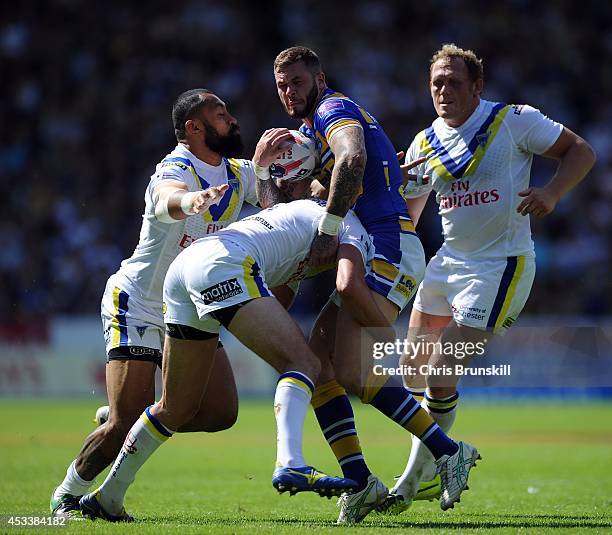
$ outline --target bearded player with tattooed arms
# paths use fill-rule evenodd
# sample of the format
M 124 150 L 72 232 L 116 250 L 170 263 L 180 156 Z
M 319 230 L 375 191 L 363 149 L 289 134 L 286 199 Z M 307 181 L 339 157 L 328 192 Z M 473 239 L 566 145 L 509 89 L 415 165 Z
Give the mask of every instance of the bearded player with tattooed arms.
M 338 261 L 336 290 L 321 313 L 312 331 L 310 345 L 322 362 L 322 371 L 312 398 L 312 404 L 322 430 L 341 466 L 344 476 L 359 483 L 358 491 L 342 496 L 338 523 L 357 523 L 387 497 L 387 488 L 366 466 L 358 440 L 352 409 L 345 389 L 377 409 L 402 427 L 423 439 L 445 473 L 451 473 L 460 461 L 463 477 L 449 482 L 440 503 L 443 510 L 452 507 L 467 484 L 467 475 L 479 454 L 471 445 L 450 441 L 430 420 L 398 379 L 373 376 L 371 343 L 360 344 L 363 328 L 378 328 L 387 333 L 400 312 L 412 297 L 423 275 L 425 263 L 423 250 L 400 192 L 402 177 L 395 150 L 379 123 L 367 111 L 347 97 L 328 88 L 318 57 L 312 50 L 304 47 L 292 47 L 280 53 L 274 63 L 274 72 L 279 98 L 289 116 L 303 121 L 300 131 L 316 139 L 321 148 L 321 170 L 315 177 L 329 192 L 326 209 L 310 251 L 310 264 L 316 268 Z M 373 258 L 367 266 L 349 247 L 339 246 L 336 235 L 342 219 L 352 205 L 373 243 Z M 263 207 L 283 201 L 283 196 L 269 178 L 265 163 L 255 159 L 259 200 Z M 267 133 L 272 144 L 289 135 L 287 130 L 277 129 Z

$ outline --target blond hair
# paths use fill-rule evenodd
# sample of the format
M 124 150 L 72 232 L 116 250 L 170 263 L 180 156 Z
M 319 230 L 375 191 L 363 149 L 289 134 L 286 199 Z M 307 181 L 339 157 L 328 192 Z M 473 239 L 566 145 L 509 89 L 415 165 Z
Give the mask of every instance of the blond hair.
M 482 59 L 478 58 L 474 51 L 470 50 L 465 50 L 452 43 L 448 44 L 444 44 L 439 50 L 435 52 L 430 61 L 430 71 L 434 64 L 439 60 L 457 58 L 463 60 L 468 70 L 468 73 L 472 81 L 476 81 L 484 78 L 483 64 Z

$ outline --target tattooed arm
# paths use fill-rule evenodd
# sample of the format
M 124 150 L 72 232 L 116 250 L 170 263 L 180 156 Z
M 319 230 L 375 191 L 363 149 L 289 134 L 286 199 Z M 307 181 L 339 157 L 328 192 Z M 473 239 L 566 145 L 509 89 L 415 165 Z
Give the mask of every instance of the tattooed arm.
M 335 158 L 329 189 L 329 195 L 327 203 L 327 212 L 319 224 L 319 232 L 311 247 L 310 256 L 310 264 L 314 266 L 327 265 L 335 261 L 335 257 L 338 245 L 337 234 L 340 223 L 361 192 L 363 178 L 367 157 L 363 132 L 362 128 L 357 126 L 348 126 L 338 131 L 327 141 Z
M 273 179 L 262 180 L 257 176 L 256 188 L 257 196 L 260 206 L 265 209 L 282 202 L 283 203 L 291 201 L 284 192 L 280 190 Z
M 299 180 L 275 180 L 271 179 L 267 180 L 262 180 L 258 178 L 256 185 L 257 193 L 260 205 L 264 208 L 272 206 L 279 203 L 285 203 L 300 199 L 304 199 L 310 196 L 314 196 L 311 190 L 312 181 L 310 177 L 306 177 Z
M 327 211 L 337 216 L 344 217 L 361 192 L 362 183 L 367 157 L 362 127 L 350 126 L 335 133 L 329 141 L 330 148 L 335 157 L 335 162 L 330 184 Z

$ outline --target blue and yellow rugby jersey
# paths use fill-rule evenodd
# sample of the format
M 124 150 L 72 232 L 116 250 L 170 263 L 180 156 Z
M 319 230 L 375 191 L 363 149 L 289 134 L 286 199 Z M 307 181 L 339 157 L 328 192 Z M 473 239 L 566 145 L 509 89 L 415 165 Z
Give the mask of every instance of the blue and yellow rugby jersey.
M 560 136 L 563 126 L 542 114 L 539 110 L 527 105 L 513 105 L 481 99 L 477 108 L 463 124 L 456 128 L 448 126 L 440 116 L 430 126 L 416 135 L 407 152 L 406 163 L 425 156 L 426 161 L 415 168 L 418 175 L 431 175 L 431 183 L 408 193 L 407 197 L 417 197 L 434 189 L 442 222 L 445 249 L 453 256 L 461 258 L 500 258 L 534 254 L 534 246 L 531 239 L 530 218 L 515 212 L 522 198 L 517 194 L 529 187 L 533 155 L 545 153 Z
M 313 129 L 303 124 L 300 130 L 309 136 L 316 139 L 321 151 L 321 167 L 317 176 L 327 184 L 331 176 L 335 160 L 328 143 L 333 134 L 344 127 L 354 125 L 363 128 L 367 157 L 367 161 L 362 184 L 362 193 L 354 207 L 355 212 L 368 232 L 373 232 L 376 227 L 386 222 L 409 218 L 405 202 L 399 191 L 402 182 L 401 173 L 395 149 L 379 123 L 363 108 L 344 95 L 326 88 L 314 114 Z
M 329 182 L 335 161 L 328 142 L 335 133 L 344 127 L 355 126 L 363 128 L 367 160 L 363 178 L 361 194 L 353 208 L 370 237 L 373 246 L 372 259 L 366 267 L 366 283 L 372 290 L 388 299 L 402 309 L 412 297 L 423 275 L 425 264 L 423 249 L 410 219 L 404 199 L 400 193 L 402 182 L 401 171 L 394 147 L 377 121 L 364 109 L 342 94 L 326 89 L 315 110 L 312 129 L 303 124 L 301 131 L 317 140 L 321 151 L 321 168 L 317 177 L 325 184 Z

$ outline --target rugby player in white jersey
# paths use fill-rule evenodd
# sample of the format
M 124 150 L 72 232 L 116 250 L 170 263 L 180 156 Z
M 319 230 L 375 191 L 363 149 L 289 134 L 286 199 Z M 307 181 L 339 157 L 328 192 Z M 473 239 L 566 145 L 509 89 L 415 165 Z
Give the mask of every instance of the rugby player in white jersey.
M 431 190 L 435 190 L 443 227 L 444 243 L 428 264 L 425 277 L 417 292 L 409 324 L 408 341 L 441 341 L 430 355 L 425 352 L 405 356 L 405 363 L 415 366 L 428 362 L 435 368 L 469 365 L 472 354 L 460 359 L 438 352 L 449 343 L 482 342 L 509 328 L 517 318 L 527 301 L 535 274 L 535 257 L 528 215 L 544 217 L 553 211 L 560 198 L 580 182 L 595 163 L 595 154 L 589 145 L 575 133 L 528 105 L 508 105 L 481 99 L 483 84 L 483 63 L 475 54 L 452 45 L 444 45 L 432 58 L 430 68 L 430 90 L 437 118 L 430 127 L 416 135 L 407 152 L 406 161 L 417 170 L 405 190 L 413 219 L 417 220 Z M 434 479 L 435 469 L 432 457 L 416 437 L 405 470 L 382 508 L 394 513 L 404 511 L 416 496 L 420 483 Z M 428 375 L 423 406 L 447 434 L 455 420 L 458 400 L 457 385 L 459 376 Z M 530 187 L 530 170 L 534 154 L 556 159 L 560 162 L 551 180 L 544 187 Z M 423 385 L 408 380 L 407 386 L 423 396 Z M 435 492 L 437 485 L 433 481 L 430 490 Z
M 164 285 L 166 336 L 164 346 L 163 393 L 160 401 L 146 409 L 128 433 L 124 445 L 104 483 L 95 491 L 82 497 L 80 503 L 84 516 L 112 521 L 132 521 L 124 508 L 124 496 L 139 469 L 154 451 L 197 413 L 212 370 L 221 324 L 280 373 L 274 400 L 274 409 L 277 425 L 277 460 L 271 484 L 278 490 L 291 492 L 313 491 L 327 497 L 351 490 L 357 483 L 349 479 L 326 476 L 307 464 L 302 454 L 302 431 L 307 410 L 321 367 L 318 357 L 312 352 L 299 328 L 269 289 L 304 276 L 312 243 L 325 212 L 325 201 L 309 199 L 279 204 L 235 223 L 213 235 L 201 239 L 179 255 L 169 268 Z M 341 223 L 337 236 L 340 247 L 352 247 L 364 265 L 371 259 L 372 251 L 369 236 L 353 212 L 349 212 Z M 444 474 L 457 465 L 451 462 L 452 455 L 442 455 L 436 462 Z M 451 484 L 448 490 L 456 501 L 462 489 Z M 436 425 L 420 406 L 418 411 L 431 427 Z M 445 436 L 441 438 L 457 449 L 458 445 Z
M 211 236 L 203 238 L 181 253 L 169 268 L 164 285 L 166 336 L 164 347 L 163 390 L 161 400 L 146 409 L 127 435 L 126 441 L 109 475 L 99 489 L 81 499 L 83 515 L 114 521 L 131 521 L 123 506 L 124 496 L 138 469 L 163 442 L 192 419 L 200 411 L 200 400 L 207 390 L 214 364 L 220 326 L 224 326 L 246 346 L 270 364 L 281 374 L 277 385 L 274 406 L 278 429 L 277 446 L 277 466 L 273 476 L 273 485 L 280 491 L 313 491 L 323 495 L 336 495 L 357 485 L 352 480 L 327 476 L 306 464 L 302 454 L 302 429 L 312 392 L 320 370 L 320 362 L 310 350 L 299 328 L 269 289 L 299 276 L 306 266 L 308 253 L 320 219 L 325 212 L 324 207 L 312 199 L 279 205 L 237 222 Z M 344 222 L 339 235 L 340 243 L 351 244 L 366 261 L 368 237 L 353 214 Z
M 50 506 L 53 515 L 79 515 L 78 500 L 94 482 L 95 477 L 114 460 L 128 431 L 145 408 L 154 401 L 155 371 L 161 364 L 161 352 L 164 335 L 164 325 L 162 309 L 162 290 L 165 274 L 172 260 L 194 240 L 215 232 L 237 219 L 244 201 L 256 205 L 255 178 L 251 162 L 237 159 L 243 148 L 238 122 L 230 113 L 222 100 L 206 89 L 193 89 L 180 94 L 173 106 L 172 119 L 178 145 L 156 167 L 145 193 L 145 208 L 139 242 L 132 256 L 122 262 L 119 271 L 110 277 L 102 301 L 102 319 L 107 352 L 106 381 L 110 412 L 108 420 L 88 436 L 78 457 L 70 464 L 65 478 L 52 495 Z M 183 422 L 180 431 L 219 431 L 231 427 L 236 420 L 238 404 L 234 379 L 225 351 L 220 347 L 211 369 L 211 380 L 202 400 L 201 409 L 195 412 L 189 422 Z

